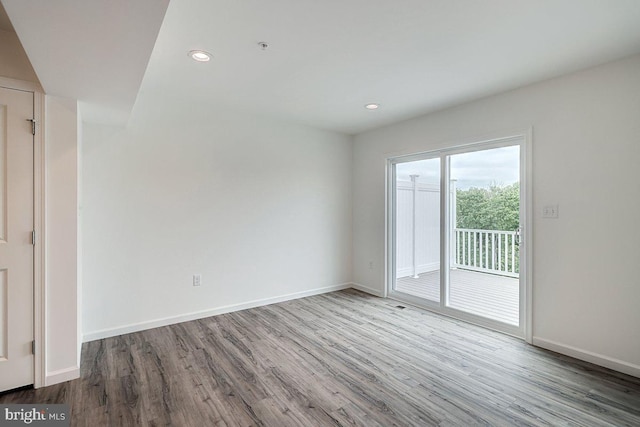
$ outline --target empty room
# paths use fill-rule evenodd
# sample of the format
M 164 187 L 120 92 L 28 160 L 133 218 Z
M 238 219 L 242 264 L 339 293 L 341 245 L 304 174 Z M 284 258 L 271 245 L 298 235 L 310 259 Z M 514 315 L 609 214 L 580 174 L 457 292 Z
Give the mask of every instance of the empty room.
M 640 2 L 636 0 L 333 0 L 0 0 L 0 425 L 145 426 L 640 426 L 640 280 L 635 268 L 640 253 Z

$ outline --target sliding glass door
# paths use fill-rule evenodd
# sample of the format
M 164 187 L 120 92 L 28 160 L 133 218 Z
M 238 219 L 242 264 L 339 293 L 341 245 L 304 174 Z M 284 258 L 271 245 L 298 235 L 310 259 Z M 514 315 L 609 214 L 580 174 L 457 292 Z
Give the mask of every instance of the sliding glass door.
M 390 258 L 389 295 L 394 298 L 515 335 L 524 336 L 524 280 L 521 259 L 523 197 L 524 192 L 522 167 L 524 136 L 435 152 L 390 159 Z

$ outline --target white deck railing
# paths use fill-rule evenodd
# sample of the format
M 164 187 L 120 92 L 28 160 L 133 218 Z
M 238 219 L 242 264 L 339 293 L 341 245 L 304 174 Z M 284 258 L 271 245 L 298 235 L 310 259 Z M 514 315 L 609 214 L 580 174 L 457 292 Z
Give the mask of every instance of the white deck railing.
M 455 242 L 452 242 L 454 246 L 454 253 L 451 260 L 453 267 L 513 277 L 519 277 L 519 246 L 517 242 L 517 233 L 513 231 L 481 230 L 477 229 L 464 229 L 454 228 L 454 234 Z

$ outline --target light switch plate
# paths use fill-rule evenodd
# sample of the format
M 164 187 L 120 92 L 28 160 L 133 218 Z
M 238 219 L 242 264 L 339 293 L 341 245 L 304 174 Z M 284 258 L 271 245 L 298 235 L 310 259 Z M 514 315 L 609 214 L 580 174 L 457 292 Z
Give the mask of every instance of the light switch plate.
M 558 218 L 558 205 L 545 205 L 543 208 L 542 214 L 543 218 Z

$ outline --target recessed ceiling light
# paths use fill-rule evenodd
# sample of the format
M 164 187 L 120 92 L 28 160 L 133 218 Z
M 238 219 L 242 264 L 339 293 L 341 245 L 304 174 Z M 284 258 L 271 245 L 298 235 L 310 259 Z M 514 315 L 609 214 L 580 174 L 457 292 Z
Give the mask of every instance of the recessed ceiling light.
M 205 51 L 199 50 L 193 50 L 188 53 L 188 56 L 192 58 L 194 60 L 200 62 L 209 62 L 212 56 L 211 54 Z
M 379 108 L 380 107 L 379 104 L 374 103 L 370 103 L 365 105 L 365 108 L 369 110 L 375 110 Z

